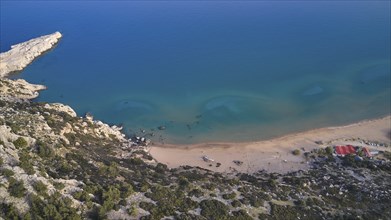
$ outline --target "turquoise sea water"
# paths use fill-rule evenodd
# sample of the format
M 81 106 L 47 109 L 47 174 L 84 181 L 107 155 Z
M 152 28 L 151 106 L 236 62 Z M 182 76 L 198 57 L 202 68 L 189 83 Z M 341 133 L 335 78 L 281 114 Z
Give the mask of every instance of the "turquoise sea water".
M 41 1 L 1 1 L 0 16 L 0 48 L 2 52 L 8 50 L 11 45 L 58 30 L 63 34 L 63 38 L 56 48 L 38 59 L 21 73 L 12 77 L 21 77 L 31 82 L 45 84 L 49 89 L 41 93 L 38 101 L 67 103 L 81 115 L 90 112 L 97 118 L 109 123 L 124 124 L 127 134 L 148 135 L 154 132 L 153 140 L 175 143 L 193 143 L 207 141 L 244 141 L 265 139 L 293 132 L 326 126 L 333 126 L 390 114 L 391 83 L 390 62 L 390 1 L 165 1 Z M 166 130 L 158 130 L 157 126 L 165 126 Z

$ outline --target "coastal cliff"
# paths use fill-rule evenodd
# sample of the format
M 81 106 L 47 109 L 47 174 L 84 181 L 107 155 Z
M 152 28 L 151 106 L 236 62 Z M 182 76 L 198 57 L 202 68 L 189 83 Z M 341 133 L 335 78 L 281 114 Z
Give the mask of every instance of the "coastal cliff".
M 298 149 L 294 156 L 306 158 L 312 169 L 282 174 L 266 172 L 259 167 L 260 171 L 250 174 L 237 172 L 231 173 L 219 173 L 197 167 L 187 166 L 170 169 L 166 164 L 158 163 L 149 153 L 143 143 L 134 142 L 123 134 L 120 127 L 112 126 L 96 120 L 90 115 L 78 117 L 71 107 L 58 103 L 31 102 L 45 86 L 31 84 L 23 80 L 13 80 L 0 78 L 0 218 L 7 219 L 200 219 L 245 219 L 388 219 L 391 214 L 391 182 L 391 153 L 385 154 L 383 158 L 356 160 L 354 156 L 348 156 L 341 158 L 334 157 L 323 145 L 303 156 Z M 198 159 L 209 166 L 220 166 L 218 162 L 204 161 Z M 235 166 L 243 166 L 238 160 Z M 382 149 L 389 150 L 385 145 Z
M 11 46 L 11 50 L 0 54 L 0 77 L 4 77 L 13 72 L 22 70 L 28 65 L 36 58 L 46 51 L 50 50 L 60 39 L 63 35 L 59 32 L 55 32 L 55 33 L 35 38 L 28 41 Z

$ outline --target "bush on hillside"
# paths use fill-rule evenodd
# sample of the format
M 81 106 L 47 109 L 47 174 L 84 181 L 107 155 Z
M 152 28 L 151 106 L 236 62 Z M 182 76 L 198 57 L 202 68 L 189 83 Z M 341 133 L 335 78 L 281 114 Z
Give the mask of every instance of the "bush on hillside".
M 12 197 L 13 196 L 19 198 L 23 197 L 26 191 L 23 181 L 19 181 L 15 179 L 12 177 L 10 177 L 9 180 L 9 184 L 8 191 Z
M 295 155 L 300 155 L 300 150 L 298 149 L 296 149 L 292 151 L 292 154 Z
M 227 206 L 223 203 L 217 200 L 204 200 L 200 202 L 201 211 L 201 215 L 207 218 L 208 219 L 229 219 L 229 210 Z
M 15 141 L 13 141 L 14 146 L 19 149 L 21 149 L 27 147 L 28 145 L 27 141 L 22 137 L 17 138 Z

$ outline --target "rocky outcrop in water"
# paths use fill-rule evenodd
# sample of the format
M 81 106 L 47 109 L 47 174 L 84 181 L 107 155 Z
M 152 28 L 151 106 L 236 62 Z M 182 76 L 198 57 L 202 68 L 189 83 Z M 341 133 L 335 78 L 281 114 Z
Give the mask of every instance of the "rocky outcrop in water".
M 2 99 L 32 99 L 37 98 L 39 94 L 38 91 L 46 89 L 46 87 L 42 85 L 31 84 L 22 79 L 15 80 L 11 80 L 4 78 L 0 80 L 0 95 Z
M 11 46 L 11 50 L 0 54 L 0 77 L 6 77 L 9 73 L 22 70 L 36 58 L 46 51 L 50 50 L 59 40 L 63 35 L 59 32 L 55 32 L 55 33 L 43 36 L 29 40 L 29 41 L 18 44 Z

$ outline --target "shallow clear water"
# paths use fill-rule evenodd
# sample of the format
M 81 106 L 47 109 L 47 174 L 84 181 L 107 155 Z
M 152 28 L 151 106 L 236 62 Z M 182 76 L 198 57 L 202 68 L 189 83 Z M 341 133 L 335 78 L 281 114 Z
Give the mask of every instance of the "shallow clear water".
M 346 123 L 390 114 L 391 75 L 390 70 L 390 2 L 384 1 L 330 1 L 302 2 L 288 1 L 184 1 L 127 1 L 109 2 L 103 1 L 15 2 L 1 1 L 0 36 L 1 51 L 7 51 L 11 45 L 58 30 L 63 33 L 63 38 L 56 48 L 38 59 L 15 77 L 21 77 L 31 82 L 46 84 L 49 89 L 41 93 L 39 101 L 62 102 L 70 105 L 81 115 L 89 111 L 97 118 L 109 123 L 123 124 L 129 134 L 147 135 L 154 132 L 153 140 L 175 143 L 187 143 L 207 141 L 243 141 L 264 139 L 302 130 Z M 165 131 L 158 130 L 157 126 L 166 126 Z

